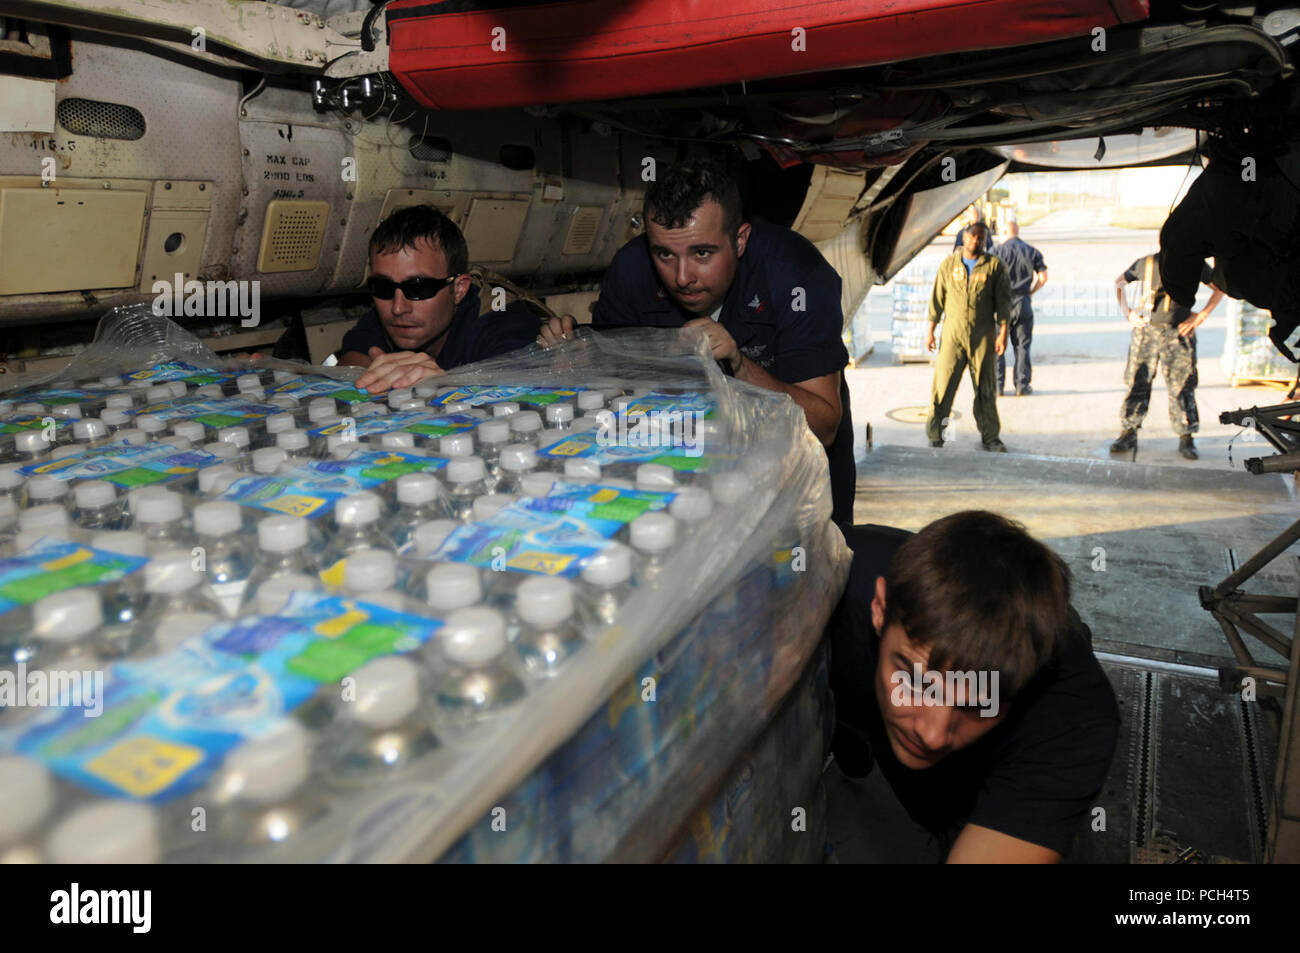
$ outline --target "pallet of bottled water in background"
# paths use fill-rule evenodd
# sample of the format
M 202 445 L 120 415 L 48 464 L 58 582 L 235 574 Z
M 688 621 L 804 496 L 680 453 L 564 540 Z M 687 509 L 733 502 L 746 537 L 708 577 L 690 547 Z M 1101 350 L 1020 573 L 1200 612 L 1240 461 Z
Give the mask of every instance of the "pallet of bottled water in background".
M 1227 332 L 1221 364 L 1223 370 L 1233 384 L 1267 381 L 1294 381 L 1297 368 L 1279 352 L 1267 335 L 1273 324 L 1272 313 L 1238 299 L 1228 299 L 1227 304 Z
M 925 346 L 929 326 L 928 312 L 940 259 L 931 256 L 914 260 L 891 279 L 893 307 L 891 325 L 891 351 L 893 363 L 928 362 L 932 356 Z
M 94 344 L 61 374 L 0 397 L 0 860 L 49 862 L 604 859 L 653 811 L 673 823 L 696 806 L 680 781 L 709 784 L 698 766 L 732 758 L 800 675 L 847 573 L 848 550 L 832 525 L 824 455 L 793 402 L 722 378 L 699 339 L 664 330 L 588 336 L 548 352 L 536 347 L 378 396 L 355 389 L 358 371 L 219 359 L 177 326 L 137 308 L 106 316 Z M 511 838 L 482 837 L 499 804 L 509 805 Z

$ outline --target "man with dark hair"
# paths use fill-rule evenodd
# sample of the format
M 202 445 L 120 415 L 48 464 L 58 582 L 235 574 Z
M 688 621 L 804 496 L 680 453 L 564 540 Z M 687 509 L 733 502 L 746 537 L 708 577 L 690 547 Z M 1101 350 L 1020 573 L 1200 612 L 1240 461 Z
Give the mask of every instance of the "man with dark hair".
M 413 385 L 433 374 L 512 351 L 534 342 L 540 318 L 519 301 L 508 301 L 503 311 L 491 310 L 469 272 L 467 246 L 460 229 L 440 211 L 426 204 L 399 209 L 380 224 L 370 239 L 368 287 L 375 307 L 343 336 L 339 364 L 368 367 L 356 384 L 373 393 Z
M 1069 605 L 1069 572 L 1060 558 L 1013 522 L 990 512 L 966 511 L 937 520 L 915 534 L 882 526 L 854 526 L 845 531 L 854 556 L 847 590 L 830 624 L 832 685 L 839 722 L 833 744 L 837 764 L 848 777 L 864 777 L 876 765 L 910 815 L 940 840 L 950 862 L 1057 862 L 1068 852 L 1073 836 L 1105 781 L 1115 748 L 1119 722 L 1114 693 L 1091 648 L 1091 634 Z
M 615 256 L 605 275 L 591 323 L 595 329 L 634 326 L 700 328 L 707 336 L 712 354 L 727 373 L 756 386 L 787 394 L 802 408 L 810 428 L 828 452 L 834 520 L 842 524 L 851 522 L 856 478 L 848 388 L 842 372 L 849 359 L 842 340 L 841 280 L 809 240 L 784 227 L 744 221 L 739 189 L 729 174 L 705 162 L 686 162 L 668 169 L 648 189 L 644 205 L 646 233 L 627 243 Z M 567 315 L 546 324 L 538 341 L 549 346 L 573 332 L 574 320 Z

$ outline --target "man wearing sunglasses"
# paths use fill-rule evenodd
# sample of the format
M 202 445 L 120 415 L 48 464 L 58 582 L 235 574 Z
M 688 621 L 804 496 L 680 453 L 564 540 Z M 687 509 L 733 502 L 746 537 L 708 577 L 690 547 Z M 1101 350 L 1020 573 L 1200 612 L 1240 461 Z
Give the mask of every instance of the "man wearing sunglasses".
M 338 364 L 367 367 L 356 386 L 377 394 L 397 387 L 406 387 L 459 366 L 507 353 L 534 342 L 540 319 L 520 300 L 509 301 L 503 311 L 490 310 L 468 270 L 468 252 L 463 235 L 455 224 L 433 206 L 421 205 L 400 209 L 382 222 L 369 240 L 370 274 L 366 284 L 375 305 L 343 338 Z

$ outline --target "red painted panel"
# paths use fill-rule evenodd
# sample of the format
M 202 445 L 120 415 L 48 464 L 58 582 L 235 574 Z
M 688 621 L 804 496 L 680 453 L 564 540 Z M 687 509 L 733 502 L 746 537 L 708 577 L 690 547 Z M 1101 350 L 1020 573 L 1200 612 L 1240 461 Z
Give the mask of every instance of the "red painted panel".
M 1012 47 L 1072 37 L 1088 38 L 1093 29 L 1146 18 L 1149 0 L 798 0 L 777 7 L 763 0 L 585 0 L 471 11 L 465 1 L 397 0 L 389 5 L 390 67 L 404 87 L 425 107 L 465 109 L 616 99 L 736 82 L 867 66 L 956 52 Z M 505 50 L 493 50 L 494 29 L 504 29 Z M 795 32 L 804 31 L 801 51 Z

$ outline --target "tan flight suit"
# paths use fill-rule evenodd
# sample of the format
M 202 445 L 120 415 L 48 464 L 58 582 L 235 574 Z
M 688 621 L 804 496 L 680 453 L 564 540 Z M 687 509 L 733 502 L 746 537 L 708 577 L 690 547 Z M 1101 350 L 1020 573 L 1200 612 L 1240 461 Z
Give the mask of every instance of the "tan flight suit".
M 931 412 L 927 422 L 927 434 L 931 441 L 941 439 L 963 372 L 968 364 L 975 393 L 973 410 L 980 437 L 986 443 L 999 437 L 1000 425 L 996 404 L 997 399 L 995 338 L 1010 318 L 1011 294 L 1008 271 L 999 258 L 987 253 L 981 254 L 968 278 L 960 249 L 943 260 L 936 277 L 929 314 L 932 326 L 944 318 L 934 367 Z

